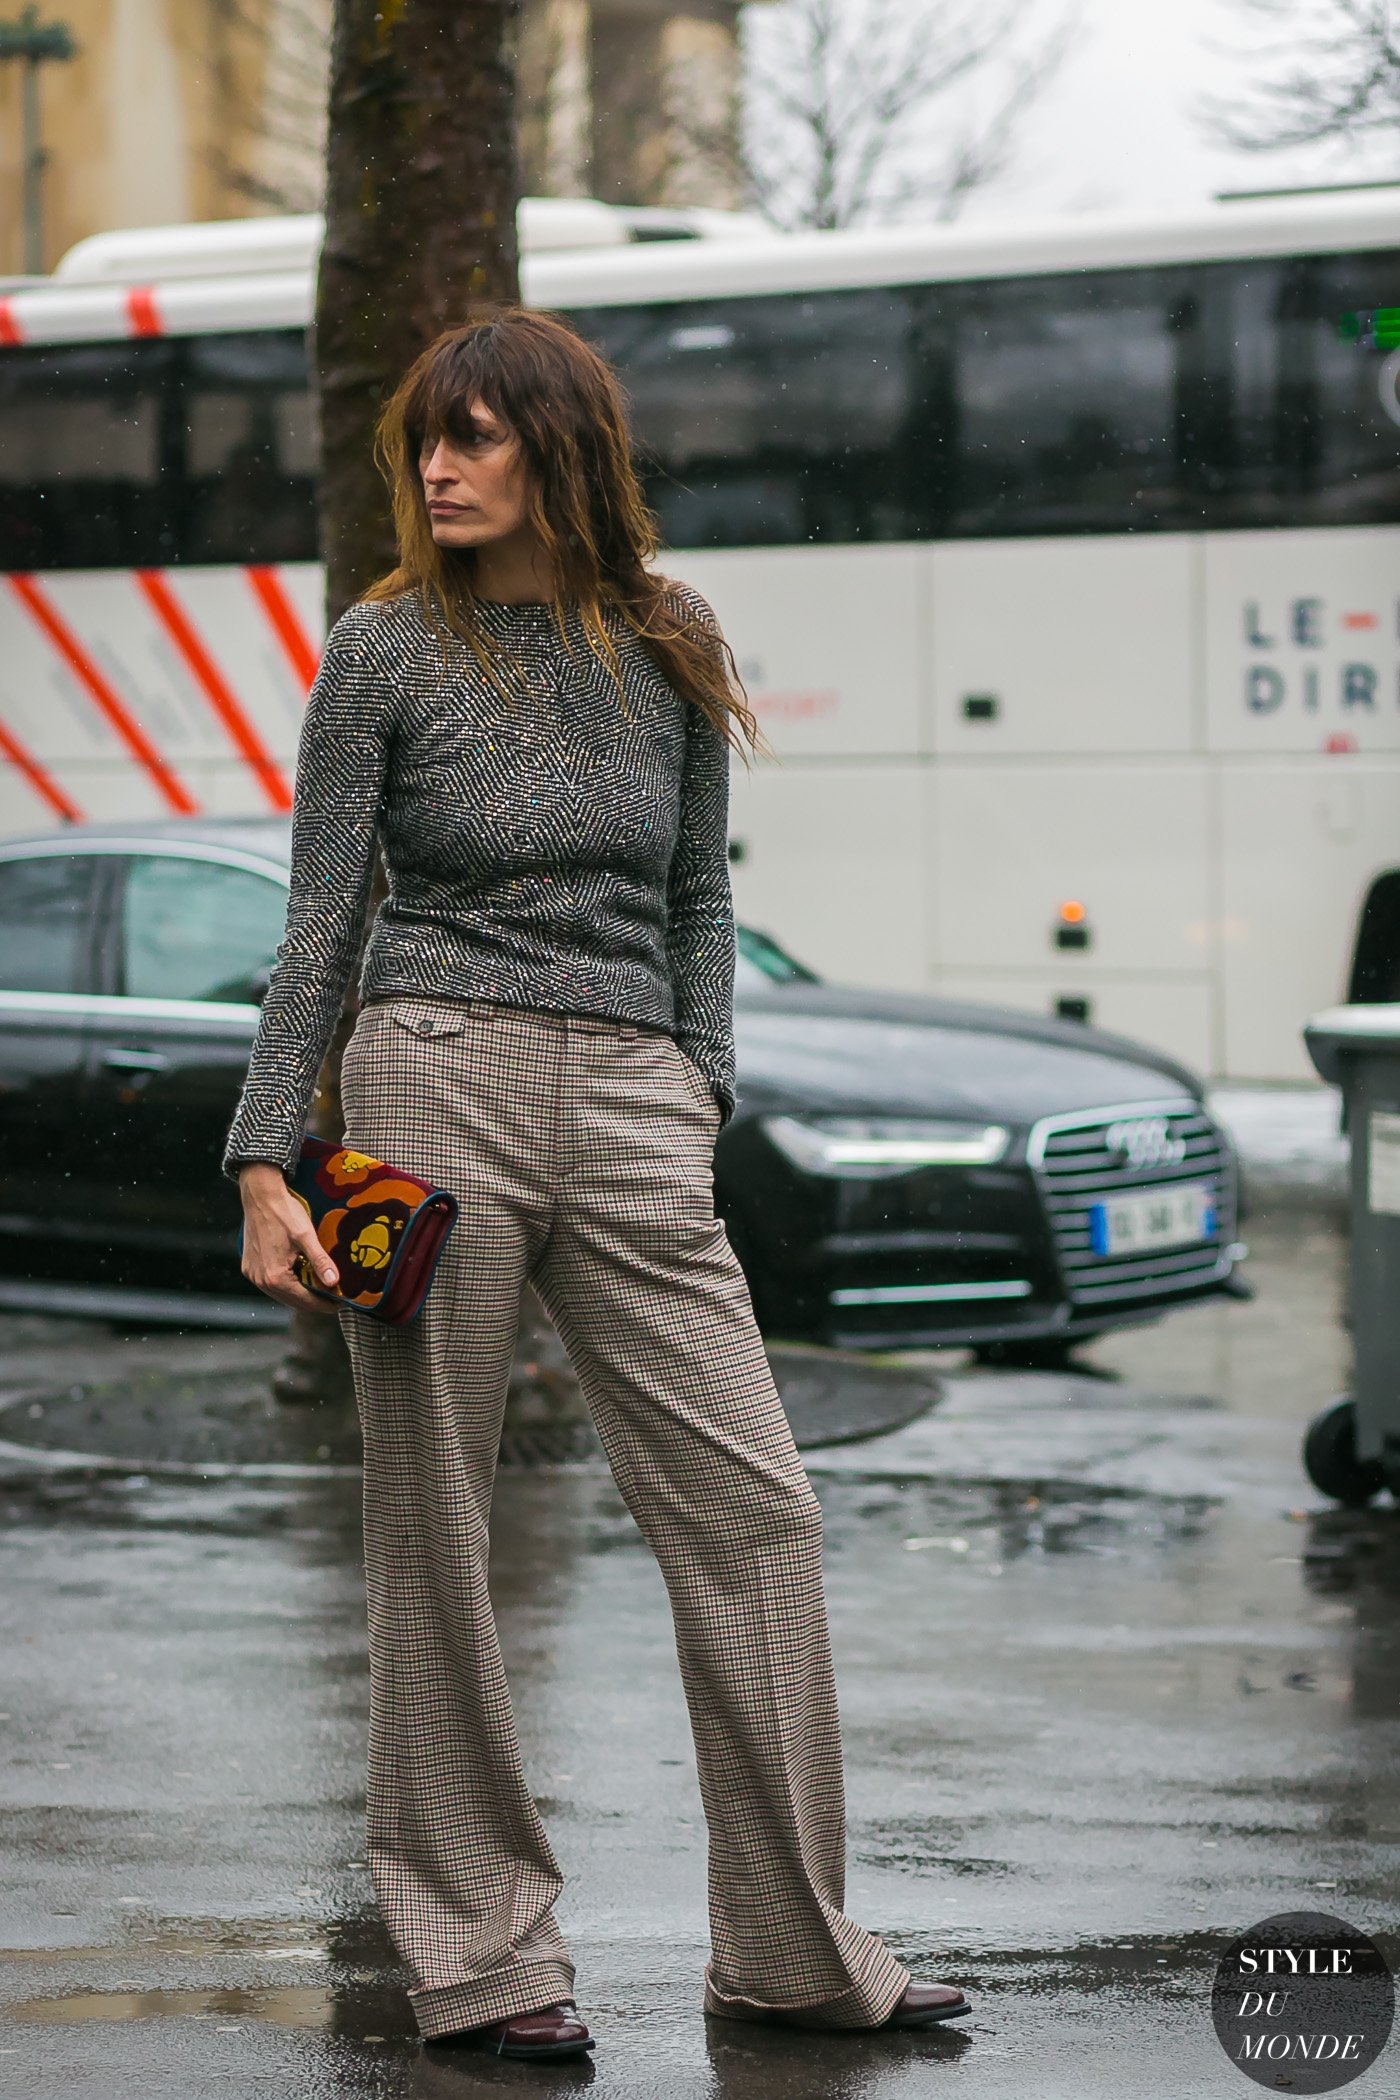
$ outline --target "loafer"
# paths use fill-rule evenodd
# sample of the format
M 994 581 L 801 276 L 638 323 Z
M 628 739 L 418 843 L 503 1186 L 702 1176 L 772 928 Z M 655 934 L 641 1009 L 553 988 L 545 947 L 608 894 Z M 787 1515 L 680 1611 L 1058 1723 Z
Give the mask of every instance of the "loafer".
M 552 2060 L 585 2053 L 594 2048 L 595 2042 L 572 2001 L 566 2002 L 462 2031 L 432 2038 L 434 2044 L 477 2049 L 506 2058 Z
M 736 2001 L 722 2001 L 706 1988 L 705 2011 L 720 2016 L 767 2025 L 801 2028 L 816 2032 L 880 2033 L 888 2029 L 906 2031 L 927 2028 L 946 2020 L 970 2014 L 973 2006 L 959 1986 L 910 1982 L 900 2000 L 884 2020 L 871 2026 L 831 2027 L 810 2017 L 818 2008 L 767 2008 Z
M 944 2020 L 962 2016 L 972 2012 L 971 2004 L 960 1987 L 940 1984 L 923 1984 L 911 1982 L 900 2001 L 882 2024 L 890 2028 L 909 2029 L 926 2027 Z

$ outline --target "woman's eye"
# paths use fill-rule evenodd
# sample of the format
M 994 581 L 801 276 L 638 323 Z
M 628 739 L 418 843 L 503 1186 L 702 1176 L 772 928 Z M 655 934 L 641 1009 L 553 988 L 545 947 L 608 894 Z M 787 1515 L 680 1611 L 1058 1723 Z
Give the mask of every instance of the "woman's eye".
M 464 453 L 490 448 L 504 442 L 504 432 L 486 430 L 475 427 L 447 440 L 435 439 L 425 442 L 420 449 L 419 458 L 420 468 L 426 468 L 441 443 L 446 445 L 451 452 Z

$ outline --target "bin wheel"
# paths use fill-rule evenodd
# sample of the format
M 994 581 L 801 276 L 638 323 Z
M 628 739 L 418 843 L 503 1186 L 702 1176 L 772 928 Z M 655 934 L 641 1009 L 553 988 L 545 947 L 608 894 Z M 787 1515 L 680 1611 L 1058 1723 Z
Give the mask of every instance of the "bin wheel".
M 1385 1485 L 1385 1471 L 1378 1460 L 1359 1460 L 1356 1451 L 1355 1403 L 1344 1395 L 1315 1417 L 1308 1429 L 1303 1446 L 1303 1463 L 1310 1481 L 1323 1494 L 1344 1505 L 1357 1508 L 1365 1506 Z

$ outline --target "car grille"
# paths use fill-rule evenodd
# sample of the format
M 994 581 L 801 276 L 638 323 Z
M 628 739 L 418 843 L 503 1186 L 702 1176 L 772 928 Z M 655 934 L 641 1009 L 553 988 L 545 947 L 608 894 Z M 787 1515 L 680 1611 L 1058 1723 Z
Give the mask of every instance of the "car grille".
M 1206 1283 L 1225 1273 L 1235 1229 L 1236 1191 L 1232 1156 L 1224 1137 L 1197 1103 L 1180 1099 L 1043 1119 L 1032 1132 L 1027 1156 L 1039 1179 L 1065 1281 L 1075 1306 L 1105 1305 L 1166 1295 Z M 1216 1238 L 1194 1245 L 1158 1249 L 1109 1258 L 1095 1251 L 1091 1237 L 1090 1206 L 1109 1195 L 1167 1187 L 1173 1183 L 1204 1183 L 1213 1190 L 1217 1225 Z M 1156 1125 L 1163 1139 L 1140 1165 L 1130 1164 L 1108 1144 L 1111 1130 L 1122 1125 Z

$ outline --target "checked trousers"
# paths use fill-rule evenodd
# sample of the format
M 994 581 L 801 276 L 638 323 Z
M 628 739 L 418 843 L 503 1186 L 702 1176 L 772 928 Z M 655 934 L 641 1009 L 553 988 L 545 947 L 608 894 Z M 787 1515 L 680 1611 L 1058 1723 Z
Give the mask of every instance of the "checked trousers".
M 442 2035 L 572 1998 L 575 1971 L 553 1913 L 562 1877 L 524 1775 L 488 1589 L 488 1527 L 494 1472 L 523 1284 L 531 1281 L 568 1350 L 622 1496 L 656 1557 L 668 1588 L 710 1839 L 711 1990 L 723 2002 L 813 2009 L 829 2025 L 877 2025 L 901 1997 L 909 1975 L 882 1942 L 843 1914 L 845 1832 L 839 1727 L 822 1585 L 820 1509 L 798 1458 L 755 1325 L 746 1282 L 713 1207 L 712 1153 L 720 1115 L 707 1080 L 668 1034 L 611 1020 L 414 997 L 375 1001 L 360 1012 L 343 1067 L 347 1143 L 450 1189 L 462 1211 L 420 1318 L 399 1330 L 344 1312 L 363 1430 L 371 1686 L 368 1857 L 382 1914 L 411 1975 L 410 1995 L 424 2035 Z

